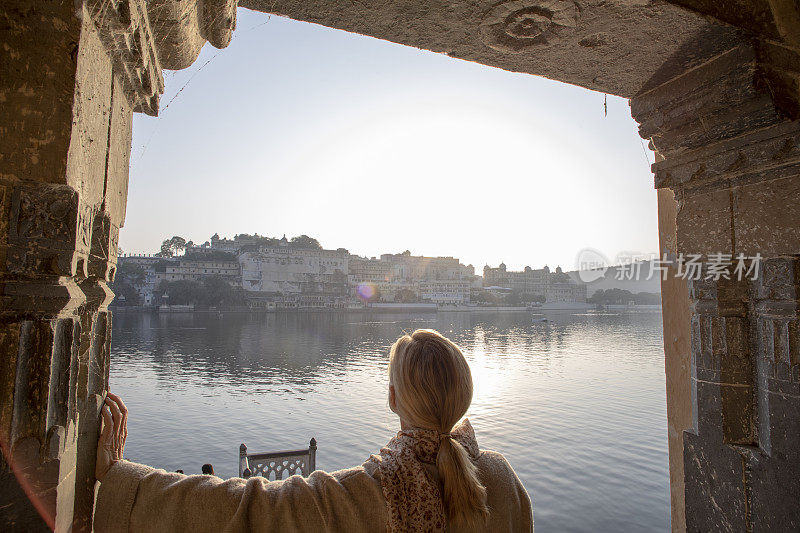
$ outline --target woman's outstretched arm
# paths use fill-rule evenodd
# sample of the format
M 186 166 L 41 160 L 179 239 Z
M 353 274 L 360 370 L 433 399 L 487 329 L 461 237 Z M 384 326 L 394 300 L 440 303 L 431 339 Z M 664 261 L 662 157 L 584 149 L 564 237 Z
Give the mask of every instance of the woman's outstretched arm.
M 361 467 L 330 473 L 316 471 L 308 478 L 295 476 L 283 481 L 270 481 L 260 478 L 223 480 L 213 476 L 187 476 L 177 473 L 171 473 L 122 460 L 127 412 L 119 397 L 110 395 L 103 414 L 104 426 L 98 447 L 98 478 L 101 482 L 96 502 L 94 528 L 97 532 L 116 531 L 320 531 L 346 530 L 350 533 L 383 530 L 386 520 L 386 511 L 380 484 Z

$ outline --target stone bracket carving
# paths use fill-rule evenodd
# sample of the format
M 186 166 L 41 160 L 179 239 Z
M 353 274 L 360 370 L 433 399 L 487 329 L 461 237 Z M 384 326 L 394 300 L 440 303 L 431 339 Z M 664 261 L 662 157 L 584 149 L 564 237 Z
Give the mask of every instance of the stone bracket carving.
M 761 86 L 763 91 L 771 95 L 776 106 L 789 118 L 793 120 L 800 119 L 800 54 L 800 50 L 784 47 L 774 42 L 760 41 L 756 43 L 756 54 L 758 62 L 758 76 L 756 82 Z M 800 9 L 796 10 L 800 16 Z
M 225 48 L 229 43 L 236 25 L 236 11 L 239 0 L 151 0 L 146 4 L 156 41 L 155 42 L 163 67 L 170 69 L 182 69 L 191 65 L 196 59 L 206 40 L 217 48 Z
M 229 43 L 236 25 L 236 12 L 238 0 L 121 0 L 87 0 L 86 5 L 102 41 L 114 63 L 115 70 L 121 77 L 126 95 L 133 110 L 155 116 L 159 109 L 159 99 L 164 90 L 162 68 L 181 69 L 188 67 L 195 61 L 207 39 L 216 48 L 225 48 Z
M 10 273 L 30 275 L 87 276 L 86 263 L 90 249 L 93 212 L 92 208 L 81 203 L 78 192 L 70 186 L 27 182 L 22 182 L 13 187 L 10 200 L 7 269 Z
M 733 139 L 729 139 L 690 151 L 674 154 L 671 158 L 652 164 L 656 188 L 669 187 L 681 196 L 693 192 L 703 192 L 708 190 L 775 179 L 797 174 L 800 167 L 800 127 L 796 124 L 788 122 L 769 128 L 756 130 Z
M 229 44 L 234 30 L 236 26 L 236 11 L 239 0 L 203 0 L 203 35 L 215 48 L 224 48 Z
M 775 111 L 769 95 L 759 90 L 755 83 L 757 67 L 755 50 L 749 45 L 742 45 L 718 56 L 698 68 L 689 71 L 653 89 L 632 98 L 630 103 L 632 115 L 640 123 L 639 132 L 641 137 L 651 139 L 656 149 L 667 158 L 686 150 L 693 150 L 724 139 L 735 137 L 744 132 L 774 124 L 783 120 Z
M 102 41 L 114 63 L 115 70 L 122 78 L 124 90 L 133 110 L 155 116 L 158 112 L 160 95 L 164 92 L 164 84 L 161 67 L 149 21 L 146 6 L 144 0 L 87 0 L 86 5 Z
M 778 69 L 787 59 L 772 48 L 758 45 L 742 45 L 718 56 L 708 62 L 632 99 L 630 112 L 640 124 L 640 136 L 651 139 L 651 146 L 663 157 L 652 165 L 656 188 L 671 187 L 679 201 L 688 195 L 744 185 L 796 175 L 800 166 L 800 124 L 787 120 L 780 108 L 776 108 L 775 93 L 765 69 Z M 762 50 L 772 50 L 771 55 Z

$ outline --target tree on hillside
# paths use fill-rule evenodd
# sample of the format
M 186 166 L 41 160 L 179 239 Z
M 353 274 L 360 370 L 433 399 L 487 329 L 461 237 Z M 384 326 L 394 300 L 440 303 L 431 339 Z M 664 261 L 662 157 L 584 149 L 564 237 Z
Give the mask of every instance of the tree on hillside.
M 349 288 L 348 281 L 348 277 L 346 273 L 339 269 L 335 269 L 331 276 L 331 283 L 322 286 L 328 285 L 332 292 L 336 294 L 343 295 L 347 295 L 348 289 Z
M 114 301 L 114 305 L 121 306 L 133 306 L 141 304 L 141 298 L 136 288 L 131 283 L 126 280 L 116 281 L 110 286 L 116 297 Z
M 272 237 L 260 236 L 262 237 L 258 237 L 257 243 L 261 246 L 267 246 L 274 247 L 279 245 L 279 239 Z
M 634 301 L 639 305 L 658 305 L 662 302 L 660 293 L 639 292 L 634 295 Z
M 181 305 L 194 304 L 200 306 L 232 306 L 245 304 L 242 289 L 233 286 L 220 276 L 209 276 L 201 282 L 190 280 L 162 281 L 158 290 L 158 296 L 163 298 L 165 293 L 168 297 L 161 302 L 172 305 Z
M 174 236 L 170 239 L 165 239 L 162 243 L 160 252 L 155 254 L 156 256 L 163 257 L 172 257 L 180 252 L 185 250 L 187 246 L 187 243 L 185 239 L 179 236 Z
M 489 291 L 481 290 L 476 292 L 471 296 L 471 300 L 476 303 L 484 304 L 495 305 L 499 304 L 501 300 L 499 296 Z
M 144 283 L 146 275 L 145 271 L 140 265 L 122 260 L 118 265 L 113 281 L 109 286 L 116 296 L 115 305 L 139 305 L 141 300 L 137 288 Z
M 626 305 L 631 301 L 638 305 L 657 305 L 661 303 L 661 297 L 659 293 L 654 293 L 640 292 L 635 294 L 627 290 L 615 288 L 603 290 L 601 289 L 595 292 L 588 300 L 589 303 Z
M 306 234 L 294 237 L 291 240 L 291 244 L 299 248 L 323 249 L 317 239 L 304 235 Z

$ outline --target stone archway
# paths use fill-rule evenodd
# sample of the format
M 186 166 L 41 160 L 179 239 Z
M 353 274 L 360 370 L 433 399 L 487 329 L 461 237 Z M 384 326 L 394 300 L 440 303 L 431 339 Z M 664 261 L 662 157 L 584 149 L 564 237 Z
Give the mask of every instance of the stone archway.
M 677 531 L 797 529 L 800 518 L 800 321 L 800 99 L 800 14 L 795 3 L 782 0 L 746 0 L 734 3 L 693 0 L 521 0 L 340 2 L 333 0 L 239 0 L 238 5 L 368 35 L 514 71 L 540 75 L 629 98 L 641 133 L 658 155 L 653 168 L 658 195 L 661 249 L 673 259 L 681 254 L 760 254 L 764 259 L 760 280 L 686 282 L 672 276 L 662 283 L 673 527 Z M 124 224 L 133 111 L 156 115 L 163 86 L 162 70 L 189 67 L 206 41 L 219 48 L 229 44 L 235 25 L 237 0 L 93 0 L 50 2 L 11 0 L 0 9 L 3 60 L 0 64 L 0 201 L 1 373 L 0 382 L 0 441 L 16 472 L 5 459 L 0 468 L 3 526 L 23 529 L 46 528 L 32 500 L 57 529 L 90 530 L 98 407 L 107 385 L 110 343 L 109 282 L 115 274 L 118 229 Z

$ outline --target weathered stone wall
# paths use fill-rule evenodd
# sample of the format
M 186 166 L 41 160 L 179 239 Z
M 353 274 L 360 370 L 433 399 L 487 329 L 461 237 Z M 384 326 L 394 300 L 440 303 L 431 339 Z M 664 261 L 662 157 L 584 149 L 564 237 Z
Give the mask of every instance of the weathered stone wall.
M 800 457 L 796 444 L 800 439 L 800 346 L 797 335 L 800 304 L 800 212 L 796 207 L 800 201 L 800 121 L 794 120 L 794 109 L 769 89 L 769 67 L 757 44 L 744 44 L 631 100 L 631 106 L 643 137 L 651 139 L 660 159 L 653 166 L 657 188 L 670 188 L 678 199 L 674 245 L 661 246 L 677 254 L 701 254 L 707 264 L 717 253 L 763 257 L 759 279 L 702 279 L 689 282 L 691 348 L 688 354 L 690 416 L 670 414 L 670 430 L 689 426 L 683 434 L 683 458 L 686 530 L 693 531 L 796 530 L 800 525 Z M 675 339 L 682 344 L 667 321 L 683 303 L 681 294 L 664 292 L 668 388 L 685 364 L 680 346 L 668 346 Z M 684 394 L 670 388 L 669 408 Z M 679 436 L 671 433 L 671 455 Z

